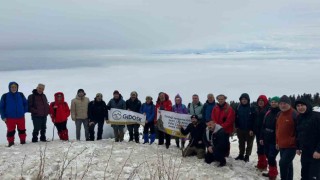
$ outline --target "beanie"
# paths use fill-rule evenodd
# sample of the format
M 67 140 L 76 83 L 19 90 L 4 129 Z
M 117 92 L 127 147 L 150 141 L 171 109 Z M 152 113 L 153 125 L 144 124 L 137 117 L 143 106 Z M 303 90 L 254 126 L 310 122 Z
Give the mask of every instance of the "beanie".
M 275 96 L 271 98 L 270 102 L 274 101 L 279 103 L 280 99 L 278 96 Z
M 279 103 L 284 102 L 282 103 L 286 103 L 290 105 L 291 105 L 291 101 L 289 97 L 285 95 L 284 95 L 280 98 Z

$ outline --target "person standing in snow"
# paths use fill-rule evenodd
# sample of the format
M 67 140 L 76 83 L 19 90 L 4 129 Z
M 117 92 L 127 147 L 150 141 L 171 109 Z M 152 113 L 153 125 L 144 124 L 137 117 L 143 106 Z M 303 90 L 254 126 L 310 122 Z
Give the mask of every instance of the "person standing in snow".
M 117 109 L 121 109 L 125 110 L 126 108 L 126 103 L 123 99 L 122 95 L 120 94 L 118 90 L 115 90 L 113 93 L 113 98 L 111 99 L 110 100 L 107 105 L 108 109 L 114 108 Z M 112 124 L 111 126 L 113 129 L 114 130 L 115 142 L 122 142 L 124 137 L 124 125 L 116 125 Z
M 58 137 L 59 135 L 60 140 L 68 141 L 69 139 L 68 135 L 67 122 L 68 118 L 70 115 L 70 110 L 68 105 L 64 100 L 64 94 L 61 92 L 56 92 L 54 96 L 55 101 L 50 103 L 49 110 L 52 121 L 56 127 L 58 132 Z
M 33 122 L 34 130 L 33 128 L 32 138 L 32 142 L 38 142 L 38 136 L 40 130 L 40 141 L 47 142 L 46 133 L 47 126 L 46 125 L 47 121 L 47 117 L 49 113 L 49 106 L 48 101 L 46 96 L 43 92 L 45 88 L 45 84 L 38 84 L 37 88 L 33 90 L 31 95 L 28 96 L 28 108 L 30 113 L 31 111 L 31 117 Z
M 199 97 L 197 94 L 194 94 L 192 97 L 192 102 L 188 104 L 188 113 L 191 115 L 197 115 L 199 119 L 199 120 L 204 122 L 203 119 L 202 115 L 203 113 L 203 104 L 200 102 Z
M 203 138 L 204 138 L 206 130 L 206 124 L 199 120 L 197 116 L 198 115 L 192 115 L 191 118 L 191 123 L 184 129 L 180 124 L 179 126 L 180 130 L 183 135 L 188 135 L 190 132 L 190 140 L 188 145 L 182 152 L 183 157 L 191 156 L 196 155 L 198 159 L 200 159 L 204 158 L 205 152 L 205 143 Z
M 238 157 L 235 158 L 235 160 L 244 160 L 245 162 L 249 162 L 249 158 L 252 152 L 252 150 L 254 139 L 254 135 L 253 131 L 255 116 L 256 115 L 255 110 L 250 104 L 250 98 L 248 94 L 244 93 L 240 96 L 239 101 L 240 99 L 240 104 L 236 110 L 235 129 L 236 127 L 237 136 L 239 140 L 239 153 Z M 246 146 L 247 143 L 247 148 Z M 244 155 L 245 152 L 245 157 Z
M 81 136 L 81 125 L 83 124 L 85 132 L 85 137 L 88 142 L 89 138 L 89 133 L 88 129 L 89 129 L 88 110 L 88 105 L 90 101 L 89 98 L 85 97 L 86 94 L 84 90 L 83 89 L 79 89 L 76 96 L 71 102 L 71 117 L 74 122 L 75 120 L 76 130 L 76 139 L 79 140 L 80 140 Z
M 188 110 L 186 106 L 183 104 L 182 103 L 182 99 L 180 95 L 178 93 L 175 97 L 175 105 L 172 106 L 172 112 L 173 112 L 181 114 L 188 114 Z M 182 149 L 186 146 L 185 145 L 186 138 L 181 138 L 181 147 Z M 180 148 L 180 140 L 179 142 L 180 138 L 178 137 L 175 138 L 177 147 Z
M 14 145 L 14 138 L 16 130 L 15 130 L 17 126 L 20 140 L 20 144 L 25 144 L 26 142 L 26 137 L 25 118 L 25 114 L 28 110 L 28 104 L 26 99 L 22 92 L 18 92 L 19 87 L 18 83 L 14 82 L 10 82 L 8 88 L 9 88 L 9 92 L 2 95 L 0 103 L 0 107 L 1 119 L 6 123 L 7 129 L 7 135 L 8 147 Z
M 94 128 L 95 130 L 95 125 L 98 124 L 97 140 L 101 140 L 102 138 L 104 122 L 104 120 L 108 119 L 108 109 L 106 104 L 103 100 L 103 96 L 101 93 L 97 93 L 96 96 L 93 101 L 90 102 L 88 106 L 88 110 L 89 126 L 89 139 L 93 142 L 95 138 L 94 134 L 95 134 Z
M 270 103 L 271 101 L 271 106 L 270 108 L 267 112 L 264 118 L 264 120 L 262 126 L 260 137 L 260 144 L 264 146 L 264 150 L 267 157 L 268 161 L 269 168 L 268 173 L 263 173 L 262 175 L 266 177 L 269 177 L 270 180 L 274 180 L 276 179 L 278 174 L 276 158 L 279 151 L 276 148 L 276 127 L 277 117 L 280 111 L 279 106 L 279 102 L 280 98 L 276 96 L 272 98 L 271 97 Z
M 278 116 L 276 124 L 276 144 L 277 148 L 280 152 L 280 159 L 279 163 L 280 171 L 280 175 L 282 180 L 292 180 L 293 178 L 293 160 L 295 156 L 297 147 L 296 144 L 296 133 L 297 117 L 298 113 L 291 107 L 291 101 L 288 96 L 285 95 L 280 98 L 279 105 L 281 111 L 279 115 Z
M 254 124 L 254 132 L 256 135 L 257 151 L 258 157 L 258 161 L 256 167 L 257 168 L 262 171 L 266 169 L 268 165 L 267 158 L 264 151 L 264 146 L 260 144 L 260 137 L 262 126 L 266 112 L 268 111 L 270 106 L 269 105 L 268 98 L 264 95 L 260 95 L 257 100 L 258 108 L 257 106 L 256 113 L 256 118 Z
M 203 106 L 203 114 L 202 116 L 205 123 L 206 121 L 206 123 L 210 121 L 211 121 L 211 116 L 212 110 L 215 106 L 216 105 L 214 95 L 211 93 L 210 92 L 207 96 L 207 100 L 205 104 Z
M 138 98 L 138 95 L 136 91 L 134 91 L 130 93 L 130 97 L 126 102 L 126 106 L 127 110 L 139 113 L 141 106 L 141 102 Z M 127 126 L 129 133 L 129 142 L 135 140 L 136 143 L 139 143 L 139 130 L 140 124 L 129 124 L 131 125 L 127 125 Z
M 218 124 L 223 128 L 225 132 L 229 134 L 229 138 L 233 133 L 234 129 L 235 116 L 235 113 L 231 106 L 226 102 L 227 97 L 225 95 L 221 94 L 217 96 L 218 104 L 213 108 L 211 116 L 212 121 L 213 121 Z M 229 147 L 225 154 L 225 155 L 227 158 L 230 154 L 230 145 L 229 143 Z
M 295 101 L 295 106 L 299 114 L 297 118 L 298 121 L 297 126 L 297 149 L 296 154 L 301 156 L 301 180 L 320 179 L 320 113 L 312 111 L 312 107 L 309 101 L 305 99 L 299 99 Z
M 160 92 L 156 103 L 156 113 L 155 118 L 157 118 L 158 109 L 159 110 L 172 111 L 172 103 L 167 94 L 163 92 Z M 171 139 L 171 135 L 164 132 L 158 130 L 158 143 L 159 145 L 163 145 L 164 143 L 164 139 L 166 139 L 166 143 L 165 144 L 167 149 L 168 149 L 171 143 L 170 144 Z M 157 119 L 156 120 L 157 126 L 160 126 Z
M 225 132 L 225 130 L 218 124 L 217 124 L 213 121 L 209 121 L 207 124 L 208 130 L 205 134 L 204 137 L 204 141 L 207 148 L 207 152 L 205 155 L 205 162 L 209 164 L 215 161 L 216 161 L 220 162 L 219 167 L 222 167 L 226 165 L 226 163 L 225 152 L 228 151 L 230 142 L 229 141 L 229 134 Z
M 141 108 L 140 109 L 140 113 L 146 115 L 146 120 L 144 128 L 143 135 L 144 142 L 143 144 L 149 143 L 149 130 L 150 132 L 150 144 L 154 144 L 153 143 L 155 140 L 156 135 L 155 134 L 155 126 L 154 122 L 155 112 L 155 106 L 152 101 L 152 97 L 151 96 L 147 96 L 146 98 L 146 102 L 142 104 Z

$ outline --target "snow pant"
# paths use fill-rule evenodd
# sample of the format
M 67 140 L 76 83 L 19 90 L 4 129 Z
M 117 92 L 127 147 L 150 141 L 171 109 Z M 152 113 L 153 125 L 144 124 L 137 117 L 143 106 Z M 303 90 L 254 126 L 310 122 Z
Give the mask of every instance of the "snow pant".
M 149 129 L 150 131 L 150 144 L 152 144 L 155 140 L 155 126 L 153 122 L 148 122 L 150 123 L 145 124 L 143 133 L 144 143 L 149 143 Z
M 254 136 L 250 136 L 249 131 L 250 130 L 245 130 L 237 129 L 237 135 L 239 142 L 239 155 L 243 155 L 245 154 L 249 156 L 251 155 L 253 146 L 254 138 Z M 247 143 L 247 148 L 246 146 Z
M 225 153 L 226 152 L 218 151 L 214 150 L 213 153 L 207 152 L 205 155 L 205 162 L 209 164 L 215 161 L 221 162 L 219 163 L 221 164 L 225 164 L 226 162 L 225 155 L 224 157 Z
M 76 125 L 76 139 L 79 140 L 80 140 L 81 134 L 81 125 L 83 124 L 85 132 L 85 136 L 86 140 L 89 140 L 89 130 L 88 132 L 89 126 L 88 127 L 89 120 L 87 119 L 76 119 L 75 123 Z
M 129 141 L 131 141 L 136 140 L 134 141 L 138 143 L 139 141 L 139 129 L 140 125 L 138 124 L 134 124 L 130 125 L 127 125 L 127 128 L 129 132 Z
M 120 142 L 118 141 L 122 142 L 124 137 L 124 127 L 126 126 L 122 125 L 112 125 L 113 131 L 114 129 L 115 142 Z
M 60 140 L 69 140 L 68 136 L 67 121 L 66 119 L 66 121 L 57 123 L 54 123 L 55 127 L 56 126 Z
M 301 158 L 301 164 L 302 168 L 301 169 L 301 180 L 319 180 L 320 178 L 320 160 L 318 159 L 314 159 L 312 153 L 307 154 L 302 151 Z
M 278 173 L 277 165 L 276 160 L 276 158 L 279 152 L 276 148 L 276 146 L 275 144 L 271 144 L 265 143 L 264 146 L 265 150 L 265 154 L 266 154 L 268 161 L 269 169 L 268 174 L 270 179 L 271 178 L 275 179 L 277 177 Z
M 164 132 L 158 130 L 158 143 L 159 145 L 163 145 L 164 143 L 164 139 L 166 140 L 165 144 L 167 145 L 165 146 L 170 146 L 171 142 L 171 135 L 168 134 Z
M 280 151 L 280 159 L 279 163 L 280 171 L 281 180 L 293 180 L 293 160 L 296 154 L 296 149 L 294 148 L 281 148 Z
M 47 117 L 36 117 L 32 116 L 33 125 L 34 127 L 32 135 L 32 142 L 37 142 L 38 140 L 39 130 L 40 132 L 40 141 L 46 141 L 46 131 L 47 127 L 46 125 L 47 121 Z
M 14 143 L 14 138 L 16 130 L 15 131 L 16 127 L 17 127 L 20 140 L 20 143 L 24 144 L 26 139 L 25 119 L 24 117 L 23 117 L 19 118 L 7 118 L 6 124 L 7 128 L 7 140 L 9 144 L 12 143 Z
M 101 140 L 102 139 L 103 129 L 104 124 L 104 120 L 99 120 L 101 121 L 97 121 L 93 124 L 89 125 L 89 140 L 94 141 L 95 137 L 95 130 L 94 132 L 96 124 L 98 124 L 97 139 L 97 140 Z
M 201 159 L 205 157 L 205 149 L 201 148 L 199 148 L 192 146 L 193 147 L 188 146 L 185 150 L 182 151 L 182 155 L 183 157 L 192 156 L 196 155 L 198 159 Z

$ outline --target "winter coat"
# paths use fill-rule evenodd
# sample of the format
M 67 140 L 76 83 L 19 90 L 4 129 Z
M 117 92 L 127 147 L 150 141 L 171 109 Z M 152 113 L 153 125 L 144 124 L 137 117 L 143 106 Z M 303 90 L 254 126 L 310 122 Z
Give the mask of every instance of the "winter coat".
M 155 117 L 155 122 L 157 122 L 157 110 L 160 109 L 158 110 L 172 111 L 172 103 L 169 99 L 169 97 L 165 92 L 165 101 L 161 102 L 159 98 L 159 96 L 156 104 L 156 107 L 155 112 L 156 110 Z
M 283 112 L 280 112 L 280 113 L 277 119 L 276 126 L 276 143 L 278 144 L 279 148 L 296 148 L 296 133 L 297 117 L 298 113 L 292 108 L 287 111 Z
M 188 110 L 186 106 L 183 104 L 176 104 L 172 106 L 172 112 L 178 113 L 181 114 L 188 114 Z
M 320 113 L 312 111 L 312 107 L 310 103 L 304 99 L 299 99 L 301 100 L 297 100 L 295 104 L 300 103 L 302 103 L 301 102 L 307 106 L 307 110 L 304 114 L 299 114 L 297 118 L 297 143 L 298 149 L 303 151 L 301 152 L 308 156 L 306 157 L 312 157 L 313 154 L 316 150 L 319 154 L 320 152 Z
M 37 89 L 34 89 L 32 92 L 32 94 L 28 96 L 28 108 L 31 113 L 31 116 L 34 117 L 47 117 L 49 113 L 49 106 L 47 98 L 45 94 L 39 94 L 37 91 Z
M 220 154 L 226 153 L 224 152 L 228 151 L 230 142 L 229 141 L 229 134 L 225 132 L 225 130 L 219 125 L 217 123 L 213 132 L 209 131 L 206 132 L 204 136 L 204 140 L 206 147 L 212 146 L 214 151 L 218 151 L 223 153 Z M 209 141 L 209 136 L 211 137 L 211 141 Z
M 141 101 L 136 98 L 133 102 L 131 99 L 128 99 L 126 102 L 126 109 L 134 112 L 138 112 L 139 113 L 141 106 Z
M 143 103 L 140 109 L 140 113 L 142 114 L 145 113 L 146 115 L 146 121 L 149 123 L 153 123 L 155 115 L 155 104 L 154 106 L 153 102 L 149 103 L 151 104 Z
M 55 102 L 50 103 L 50 107 L 49 110 L 51 118 L 53 123 L 61 123 L 67 121 L 67 120 L 70 115 L 70 110 L 68 105 L 64 100 L 64 94 L 62 92 L 58 92 L 54 94 L 55 100 Z M 62 95 L 62 101 L 60 102 L 58 102 L 58 98 L 57 97 L 58 95 Z
M 188 105 L 188 113 L 191 115 L 197 115 L 199 120 L 202 121 L 203 119 L 202 115 L 203 113 L 203 104 L 200 102 L 196 104 L 190 103 Z
M 262 126 L 260 137 L 260 139 L 264 141 L 265 144 L 271 144 L 275 145 L 276 143 L 276 125 L 277 117 L 280 111 L 281 110 L 277 107 L 278 108 L 270 108 L 270 110 L 268 110 L 265 116 Z
M 216 104 L 215 101 L 211 103 L 208 102 L 208 99 L 205 104 L 203 106 L 203 110 L 202 110 L 203 112 L 202 117 L 205 122 L 209 122 L 211 120 L 211 116 L 212 110 Z
M 16 84 L 18 88 L 20 86 L 15 82 L 10 82 L 8 88 L 9 86 L 9 92 L 2 95 L 0 103 L 0 109 L 1 117 L 3 120 L 7 118 L 12 118 L 16 119 L 24 117 L 25 113 L 28 112 L 28 104 L 26 99 L 23 93 L 16 91 L 18 92 L 13 93 L 10 91 L 10 87 L 12 84 Z
M 189 124 L 186 128 L 187 129 L 181 128 L 180 130 L 183 135 L 187 135 L 190 133 L 189 147 L 193 147 L 205 149 L 205 143 L 203 138 L 205 134 L 206 130 L 206 124 L 202 122 L 200 122 L 195 125 L 192 123 Z
M 108 109 L 106 103 L 103 101 L 96 101 L 96 98 L 95 100 L 90 102 L 88 106 L 88 117 L 91 123 L 92 122 L 96 123 L 99 122 L 104 121 L 104 119 L 108 119 Z
M 262 95 L 260 95 L 257 100 L 262 99 L 264 102 L 265 106 L 263 108 L 257 107 L 256 112 L 256 117 L 254 123 L 254 133 L 260 137 L 263 121 L 266 113 L 269 109 L 270 106 L 268 100 L 266 96 Z
M 251 107 L 250 102 L 250 98 L 248 94 L 245 93 L 241 95 L 239 99 L 240 100 L 240 104 L 236 110 L 235 127 L 240 129 L 241 130 L 249 131 L 253 131 L 254 127 L 254 122 L 256 114 L 255 109 L 256 108 Z M 248 100 L 248 103 L 246 104 L 242 104 L 241 101 L 242 98 L 244 98 Z
M 125 110 L 126 108 L 126 103 L 123 99 L 121 93 L 119 96 L 119 99 L 113 99 L 115 98 L 110 99 L 110 100 L 107 105 L 108 109 L 114 108 L 118 109 L 122 109 Z
M 221 106 L 222 105 L 218 104 L 213 108 L 211 116 L 211 119 L 218 124 L 221 125 L 225 132 L 229 134 L 230 135 L 233 133 L 234 129 L 235 113 L 231 106 L 227 103 L 225 103 L 225 104 Z
M 88 105 L 90 101 L 89 98 L 85 97 L 86 96 L 80 97 L 77 94 L 76 97 L 72 100 L 71 105 L 71 117 L 73 121 L 77 120 L 78 119 L 88 119 Z

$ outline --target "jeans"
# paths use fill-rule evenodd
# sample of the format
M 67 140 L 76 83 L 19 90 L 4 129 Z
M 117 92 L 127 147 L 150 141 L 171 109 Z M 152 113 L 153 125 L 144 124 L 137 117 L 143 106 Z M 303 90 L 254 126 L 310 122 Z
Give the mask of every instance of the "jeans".
M 85 132 L 85 136 L 86 140 L 89 140 L 89 133 L 88 129 L 89 129 L 88 125 L 89 121 L 88 119 L 78 119 L 75 121 L 76 127 L 76 139 L 79 140 L 80 140 L 81 134 L 81 125 L 83 124 Z

